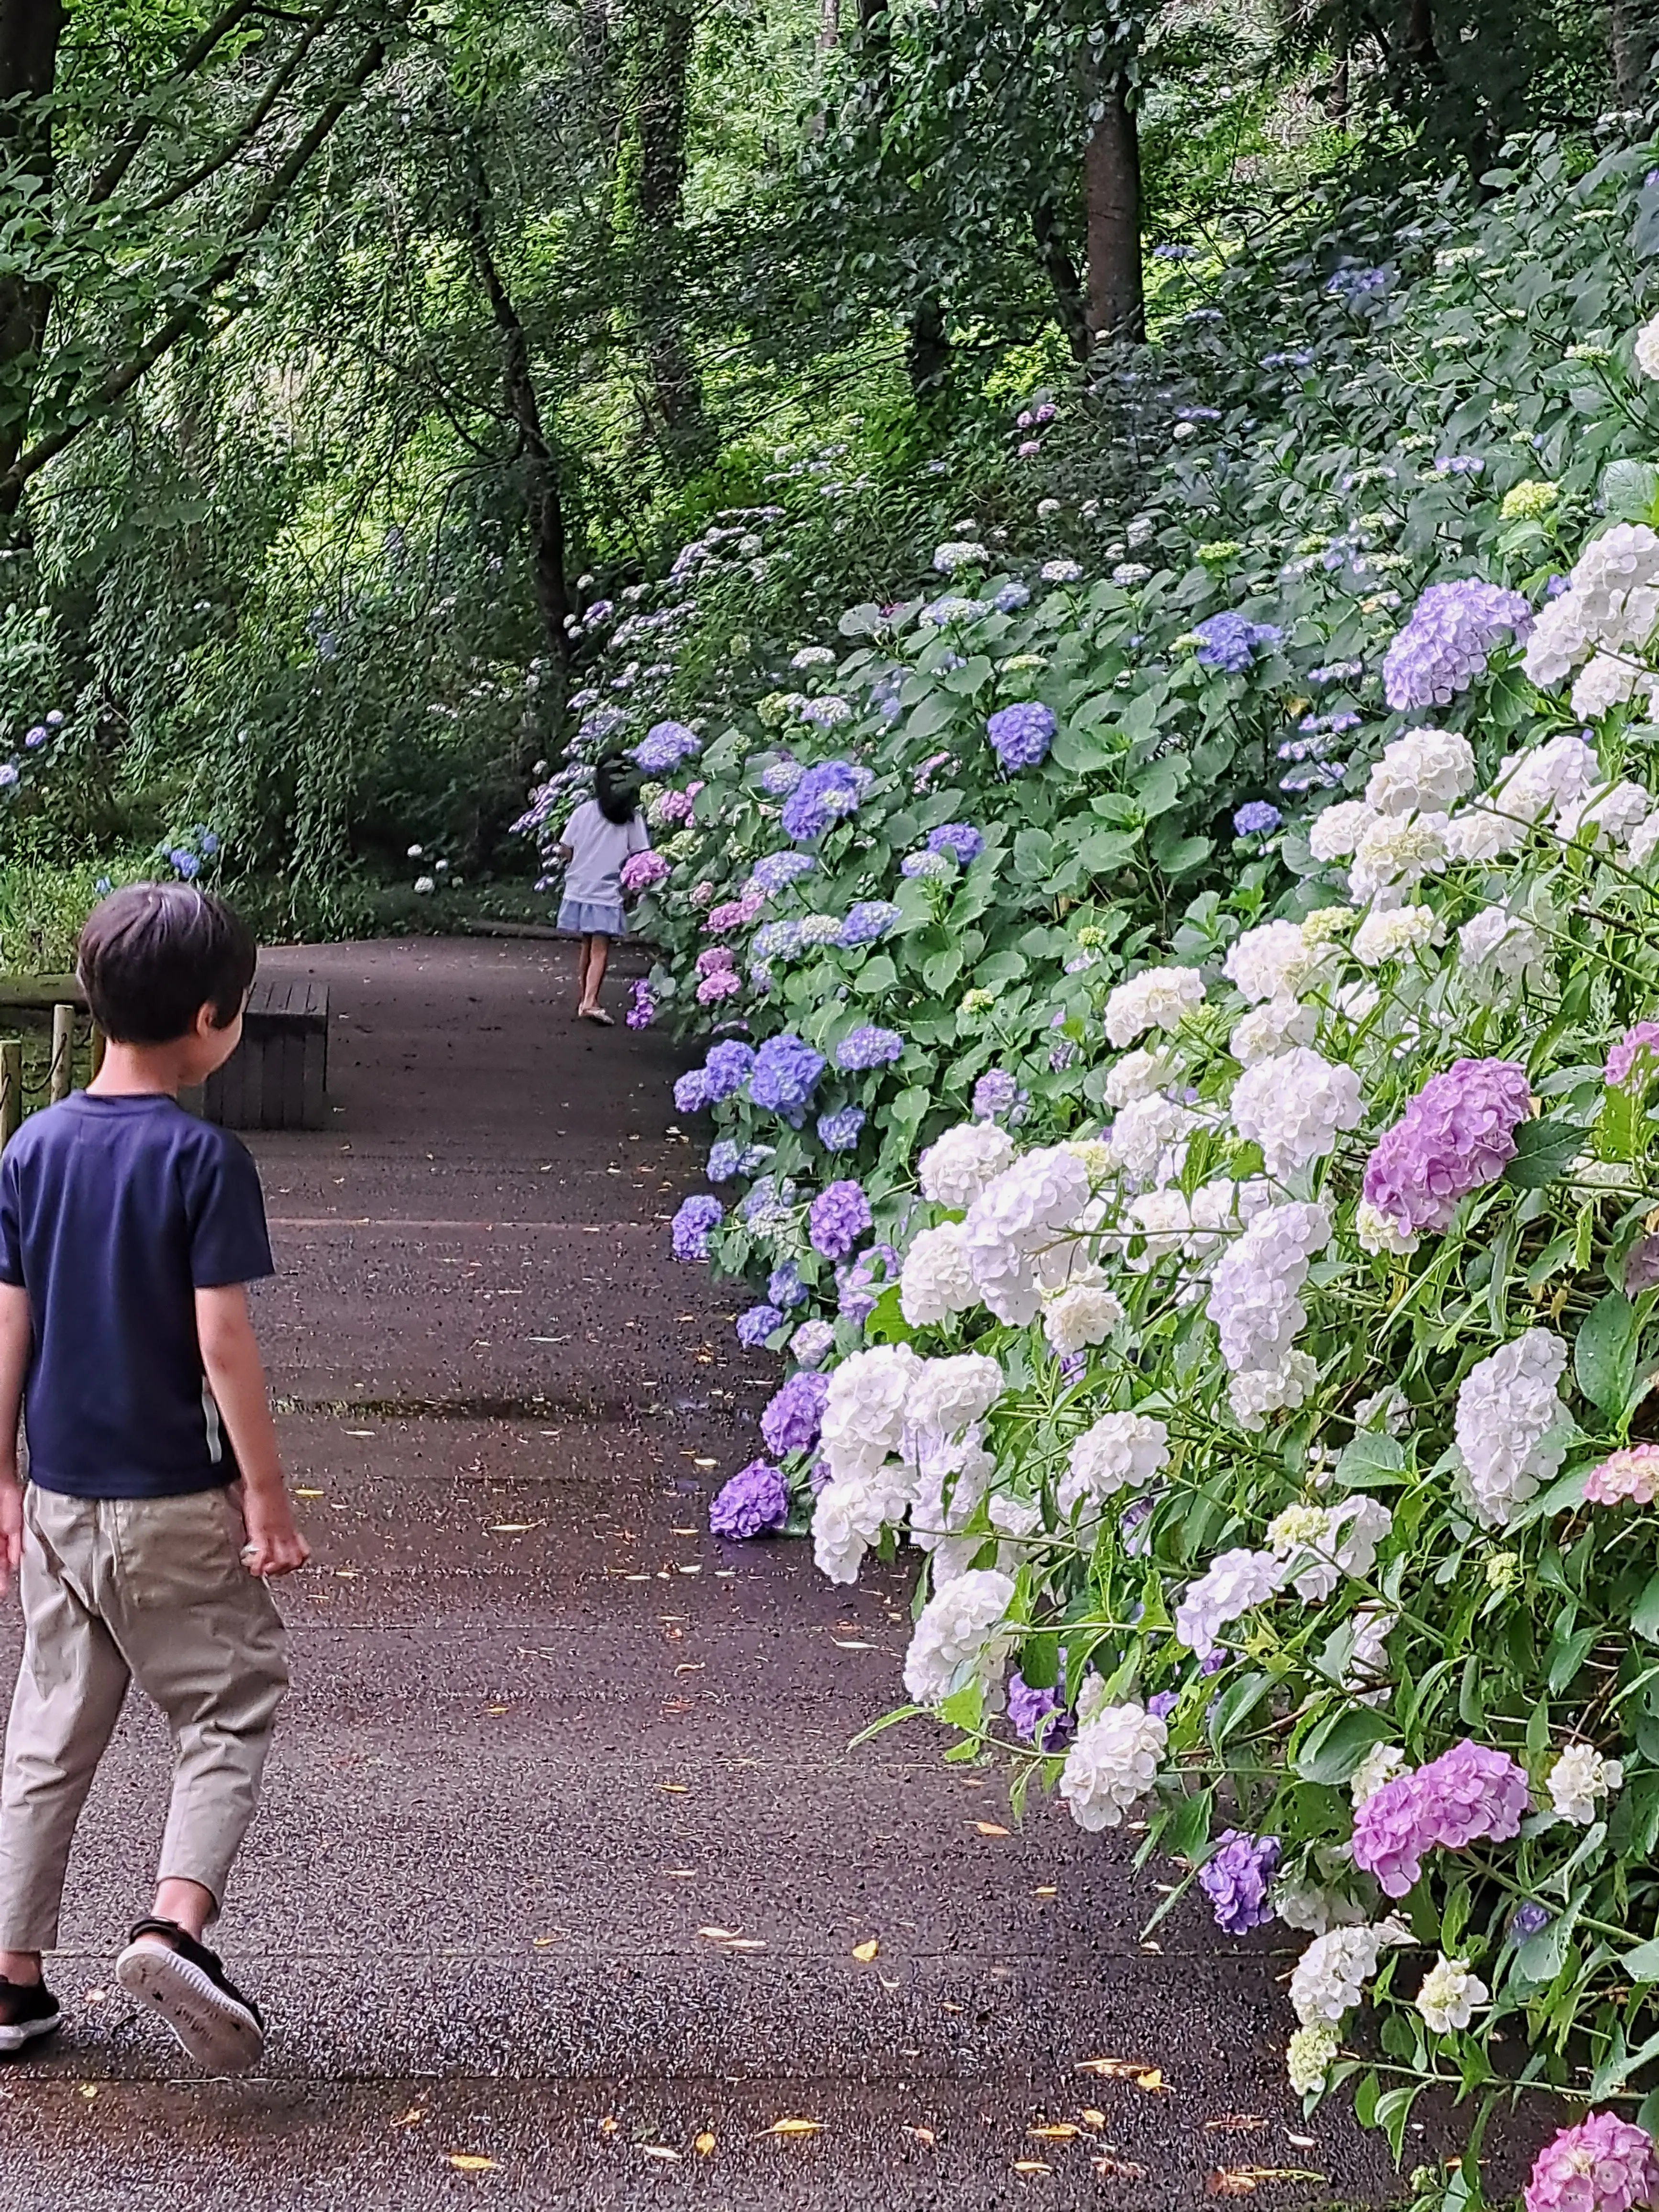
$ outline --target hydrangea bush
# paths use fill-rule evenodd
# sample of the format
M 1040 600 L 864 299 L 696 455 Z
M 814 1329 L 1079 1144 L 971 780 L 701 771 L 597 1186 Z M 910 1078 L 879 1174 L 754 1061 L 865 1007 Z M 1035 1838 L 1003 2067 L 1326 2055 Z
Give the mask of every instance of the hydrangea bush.
M 1546 2088 L 1580 2111 L 1537 2159 L 1528 2211 L 1653 2202 L 1659 1981 L 1659 1455 L 1650 1389 L 1659 1373 L 1659 1196 L 1649 1170 L 1659 1093 L 1659 471 L 1642 259 L 1659 228 L 1644 154 L 1612 156 L 1571 184 L 1549 150 L 1460 237 L 1430 208 L 1407 246 L 1433 263 L 1409 311 L 1385 265 L 1309 270 L 1299 343 L 1265 369 L 1297 386 L 1271 436 L 1237 407 L 1188 410 L 1159 483 L 1090 577 L 1000 567 L 967 521 L 937 552 L 949 590 L 843 617 L 841 646 L 793 656 L 802 690 L 767 693 L 699 744 L 653 805 L 668 825 L 653 1007 L 693 1008 L 711 940 L 734 948 L 715 1041 L 675 1091 L 678 1111 L 712 1116 L 711 1181 L 676 1217 L 673 1248 L 766 1287 L 743 1325 L 791 1366 L 761 1425 L 768 1453 L 715 1504 L 717 1528 L 760 1530 L 809 1510 L 817 1564 L 837 1583 L 908 1543 L 920 1563 L 907 1693 L 959 1734 L 957 1756 L 1003 1761 L 1016 1802 L 1053 1790 L 1086 1831 L 1131 1826 L 1182 1874 L 1152 1925 L 1191 1890 L 1230 1935 L 1274 1923 L 1307 1940 L 1289 1982 L 1286 2071 L 1310 2102 L 1340 2085 L 1401 2152 L 1416 2099 L 1437 2084 L 1478 2100 L 1454 2201 L 1477 2204 L 1485 2106 Z M 1566 301 L 1528 235 L 1566 222 L 1585 278 Z M 1270 487 L 1276 515 L 1325 520 L 1294 541 L 1259 525 Z M 1292 477 L 1285 423 L 1323 426 Z M 1561 324 L 1543 367 L 1522 319 Z

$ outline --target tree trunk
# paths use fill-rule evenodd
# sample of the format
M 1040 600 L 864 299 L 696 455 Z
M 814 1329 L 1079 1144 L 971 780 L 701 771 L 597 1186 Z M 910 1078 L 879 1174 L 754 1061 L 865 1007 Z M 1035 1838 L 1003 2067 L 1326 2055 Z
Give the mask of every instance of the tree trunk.
M 1609 28 L 1611 55 L 1616 100 L 1621 108 L 1631 109 L 1642 107 L 1649 94 L 1656 37 L 1655 0 L 1611 0 Z
M 464 219 L 473 257 L 501 343 L 503 398 L 517 432 L 535 597 L 548 645 L 561 672 L 569 665 L 570 638 L 565 625 L 569 606 L 566 581 L 566 532 L 558 459 L 546 435 L 535 383 L 528 338 L 514 302 L 493 254 L 484 212 L 489 198 L 488 182 L 475 149 L 470 155 Z
M 841 25 L 841 0 L 820 0 L 820 26 L 818 41 L 820 50 L 829 52 L 839 43 Z
M 1145 341 L 1139 156 L 1137 122 L 1128 102 L 1128 83 L 1121 63 L 1101 74 L 1098 94 L 1101 112 L 1091 131 L 1085 157 L 1087 246 L 1087 301 L 1090 333 L 1094 344 Z
M 1060 212 L 1053 199 L 1044 193 L 1034 199 L 1031 213 L 1032 228 L 1040 258 L 1054 294 L 1056 315 L 1075 362 L 1085 361 L 1090 349 L 1088 315 L 1081 277 L 1064 234 Z
M 54 185 L 54 153 L 51 102 L 64 23 L 63 0 L 0 0 L 0 152 L 10 166 L 40 180 L 37 206 L 50 210 Z M 23 449 L 51 305 L 50 288 L 15 273 L 0 277 L 0 479 L 4 479 Z M 0 514 L 15 514 L 21 483 L 0 496 Z
M 700 377 L 686 336 L 678 265 L 684 180 L 687 83 L 695 25 L 685 0 L 635 0 L 630 22 L 627 109 L 629 134 L 618 173 L 618 234 L 629 260 L 635 314 L 660 427 L 666 443 L 683 464 L 695 468 L 712 459 L 719 441 L 704 408 Z
M 911 317 L 906 347 L 906 366 L 915 398 L 925 405 L 938 400 L 944 392 L 950 364 L 950 347 L 942 302 L 937 295 L 929 295 L 921 301 Z

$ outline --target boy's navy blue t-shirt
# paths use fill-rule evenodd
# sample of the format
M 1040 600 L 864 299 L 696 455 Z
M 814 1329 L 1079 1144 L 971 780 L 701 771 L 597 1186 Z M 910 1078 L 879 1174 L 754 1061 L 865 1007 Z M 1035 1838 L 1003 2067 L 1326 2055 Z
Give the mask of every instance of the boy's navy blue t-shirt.
M 194 1310 L 195 1290 L 246 1282 L 274 1273 L 258 1175 L 247 1149 L 234 1137 L 192 1116 L 168 1096 L 94 1096 L 82 1092 L 27 1119 L 0 1157 L 0 1280 L 28 1291 L 34 1340 L 24 1401 L 31 1479 L 45 1488 L 90 1498 L 143 1498 L 183 1494 L 234 1482 L 240 1473 L 205 1380 Z

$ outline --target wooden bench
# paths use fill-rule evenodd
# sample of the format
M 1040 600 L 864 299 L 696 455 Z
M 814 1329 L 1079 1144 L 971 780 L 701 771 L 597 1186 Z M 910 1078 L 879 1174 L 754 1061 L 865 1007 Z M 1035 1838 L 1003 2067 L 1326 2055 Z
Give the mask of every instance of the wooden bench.
M 255 981 L 247 1004 L 242 1039 L 234 1054 L 203 1086 L 200 1109 L 205 1118 L 223 1127 L 249 1130 L 320 1129 L 328 1125 L 326 1091 L 329 1006 L 327 986 L 313 978 Z

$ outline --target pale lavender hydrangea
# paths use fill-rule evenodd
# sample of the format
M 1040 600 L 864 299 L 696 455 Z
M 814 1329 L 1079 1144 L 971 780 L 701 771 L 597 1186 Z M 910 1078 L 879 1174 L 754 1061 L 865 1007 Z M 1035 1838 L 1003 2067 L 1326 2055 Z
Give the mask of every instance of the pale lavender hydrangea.
M 872 1024 L 864 1024 L 848 1033 L 836 1049 L 836 1064 L 842 1072 L 861 1072 L 892 1064 L 902 1055 L 905 1041 L 898 1032 Z
M 786 850 L 764 856 L 755 863 L 746 886 L 765 896 L 769 896 L 792 882 L 814 871 L 818 864 L 811 854 L 799 852 Z
M 835 1348 L 835 1331 L 832 1324 L 822 1319 L 812 1319 L 802 1323 L 795 1331 L 789 1346 L 790 1354 L 805 1369 L 816 1369 L 821 1366 Z
M 879 940 L 902 917 L 902 910 L 895 902 L 880 900 L 857 901 L 849 909 L 836 940 L 843 949 L 856 949 Z
M 946 823 L 935 828 L 927 836 L 927 846 L 929 853 L 949 853 L 965 868 L 984 850 L 985 839 L 976 829 L 969 823 Z
M 1282 817 L 1279 810 L 1267 802 L 1255 799 L 1242 805 L 1235 813 L 1233 825 L 1236 835 L 1241 838 L 1269 834 L 1279 827 Z
M 1010 1723 L 1022 1741 L 1036 1744 L 1041 1749 L 1051 1753 L 1068 1742 L 1074 1730 L 1061 1694 L 1055 1689 L 1029 1686 L 1017 1670 L 1010 1673 L 1006 1686 L 1006 1710 Z
M 672 1240 L 674 1256 L 682 1261 L 701 1261 L 707 1259 L 709 1236 L 724 1218 L 724 1209 L 719 1200 L 708 1194 L 694 1194 L 684 1200 L 672 1223 Z
M 1648 1078 L 1659 1069 L 1659 1023 L 1641 1020 L 1626 1030 L 1618 1044 L 1611 1048 L 1605 1066 L 1604 1082 L 1607 1088 L 1626 1087 L 1638 1070 Z
M 748 1349 L 762 1348 L 771 1335 L 784 1326 L 786 1317 L 776 1307 L 769 1304 L 762 1304 L 752 1307 L 738 1317 L 736 1333 L 741 1343 Z
M 1275 625 L 1255 622 L 1233 610 L 1216 614 L 1194 626 L 1194 635 L 1199 641 L 1195 656 L 1200 664 L 1234 674 L 1243 673 L 1251 665 L 1259 648 L 1279 642 L 1283 631 Z
M 684 760 L 696 756 L 701 750 L 701 743 L 694 732 L 680 722 L 667 720 L 654 725 L 633 750 L 632 757 L 648 775 L 669 774 Z
M 1484 672 L 1490 653 L 1506 632 L 1523 641 L 1531 627 L 1532 610 L 1524 595 L 1477 579 L 1454 579 L 1430 585 L 1419 598 L 1410 617 L 1389 646 L 1383 662 L 1384 691 L 1389 707 L 1399 709 L 1446 704 Z
M 762 1436 L 769 1449 L 781 1455 L 809 1450 L 817 1443 L 829 1389 L 829 1377 L 816 1372 L 803 1371 L 792 1375 L 769 1402 L 761 1416 Z M 797 1333 L 791 1349 L 799 1357 L 801 1340 L 809 1328 L 822 1330 L 833 1342 L 833 1333 L 827 1323 L 806 1323 Z
M 817 1133 L 821 1142 L 830 1151 L 844 1152 L 854 1149 L 866 1119 L 866 1110 L 854 1105 L 821 1115 L 817 1124 Z
M 1420 1877 L 1422 1856 L 1431 1848 L 1462 1849 L 1475 1840 L 1509 1840 L 1516 1835 L 1530 1803 L 1526 1771 L 1499 1751 L 1466 1740 L 1424 1766 L 1389 1782 L 1364 1802 L 1355 1815 L 1352 1850 L 1356 1864 L 1375 1875 L 1384 1893 L 1391 1898 L 1403 1897 Z
M 1243 1832 L 1228 1828 L 1218 1839 L 1218 1848 L 1199 1872 L 1199 1884 L 1210 1899 L 1217 1924 L 1226 1933 L 1238 1936 L 1267 1923 L 1275 1916 L 1267 1896 L 1280 1856 L 1281 1844 L 1277 1837 L 1254 1838 Z
M 838 1313 L 860 1328 L 878 1302 L 878 1271 L 881 1272 L 883 1288 L 897 1278 L 899 1265 L 896 1253 L 890 1245 L 881 1243 L 871 1247 L 849 1265 L 837 1270 Z
M 1039 702 L 1016 702 L 994 713 L 988 719 L 987 733 L 1003 769 L 1009 772 L 1037 766 L 1046 758 L 1057 725 L 1052 709 Z
M 1510 1060 L 1463 1059 L 1430 1079 L 1411 1101 L 1399 1121 L 1381 1137 L 1364 1168 L 1363 1197 L 1407 1235 L 1425 1229 L 1441 1232 L 1449 1224 L 1457 1205 L 1467 1194 L 1497 1179 L 1517 1151 L 1514 1130 L 1530 1111 L 1530 1091 L 1525 1071 Z
M 901 875 L 908 879 L 942 879 L 954 873 L 952 863 L 948 854 L 925 850 L 908 854 L 901 864 Z
M 994 1119 L 1007 1112 L 1017 1103 L 1019 1089 L 1013 1075 L 1006 1070 L 992 1069 L 981 1075 L 975 1085 L 972 1103 L 972 1110 L 975 1119 Z
M 769 795 L 781 799 L 788 797 L 798 787 L 805 773 L 805 766 L 789 755 L 769 763 L 762 772 L 760 780 L 763 788 Z
M 811 1204 L 808 1216 L 810 1241 L 814 1249 L 833 1261 L 848 1257 L 863 1234 L 873 1224 L 869 1201 L 858 1182 L 848 1179 L 830 1184 Z
M 738 1539 L 750 1539 L 765 1531 L 782 1529 L 788 1518 L 788 1487 L 780 1469 L 757 1459 L 732 1476 L 716 1495 L 710 1506 L 709 1524 L 714 1534 Z

